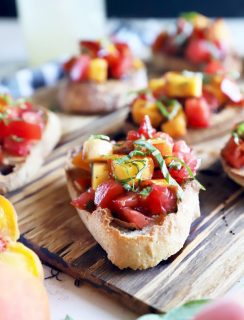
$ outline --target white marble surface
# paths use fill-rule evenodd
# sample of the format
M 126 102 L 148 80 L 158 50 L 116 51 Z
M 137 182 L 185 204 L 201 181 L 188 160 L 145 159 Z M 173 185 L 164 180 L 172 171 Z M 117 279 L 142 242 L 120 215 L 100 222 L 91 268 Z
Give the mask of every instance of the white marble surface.
M 107 297 L 105 296 L 97 290 L 87 285 L 83 285 L 79 288 L 74 286 L 74 279 L 62 273 L 58 277 L 63 281 L 58 281 L 54 278 L 45 280 L 45 285 L 47 289 L 49 296 L 52 316 L 52 320 L 64 320 L 66 315 L 68 314 L 75 320 L 106 320 L 129 320 L 136 319 L 136 315 Z M 18 67 L 26 64 L 27 58 L 27 54 L 19 25 L 15 20 L 0 20 L 0 39 L 5 39 L 4 45 L 1 45 L 0 56 L 0 76 L 12 73 Z M 244 41 L 242 41 L 244 28 L 244 21 L 240 20 L 234 21 L 230 19 L 229 23 L 234 35 L 235 35 L 234 40 L 239 52 L 244 55 Z M 244 281 L 237 283 L 234 290 L 243 288 Z M 50 276 L 50 269 L 45 266 L 45 272 L 47 277 Z

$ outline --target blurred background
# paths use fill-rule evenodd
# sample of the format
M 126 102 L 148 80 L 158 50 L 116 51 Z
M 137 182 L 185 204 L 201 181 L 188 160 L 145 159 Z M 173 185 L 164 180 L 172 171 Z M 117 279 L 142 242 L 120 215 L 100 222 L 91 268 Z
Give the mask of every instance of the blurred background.
M 173 0 L 169 1 L 155 0 L 125 0 L 121 1 L 105 0 L 0 0 L 0 37 L 2 41 L 0 56 L 0 77 L 4 76 L 23 66 L 38 66 L 49 60 L 63 59 L 78 50 L 78 40 L 84 38 L 102 38 L 109 34 L 116 35 L 119 39 L 128 41 L 135 53 L 145 59 L 149 54 L 148 47 L 162 28 L 170 26 L 173 19 L 182 12 L 191 11 L 197 11 L 211 17 L 221 16 L 225 17 L 233 35 L 233 42 L 237 52 L 244 56 L 244 43 L 243 39 L 244 23 L 244 0 L 201 1 L 191 0 L 185 1 Z

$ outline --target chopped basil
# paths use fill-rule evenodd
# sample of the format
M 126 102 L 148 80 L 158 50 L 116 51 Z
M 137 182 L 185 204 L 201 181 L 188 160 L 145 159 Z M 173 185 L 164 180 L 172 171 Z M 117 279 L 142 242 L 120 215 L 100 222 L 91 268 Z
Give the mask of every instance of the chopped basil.
M 157 161 L 161 170 L 162 173 L 167 182 L 171 185 L 177 186 L 177 190 L 179 198 L 182 198 L 183 194 L 183 191 L 181 187 L 174 178 L 172 178 L 169 172 L 166 164 L 159 150 L 153 146 L 150 142 L 142 140 L 138 140 L 134 142 L 134 144 L 143 148 L 146 148 L 154 157 Z
M 174 160 L 172 160 L 170 164 L 169 163 L 168 167 L 176 170 L 180 170 L 182 167 L 181 163 L 178 162 Z
M 173 156 L 165 156 L 166 159 L 172 159 L 172 162 L 173 160 L 175 165 L 178 162 L 179 165 L 185 167 L 191 179 L 194 179 L 199 185 L 202 190 L 206 190 L 204 186 L 198 181 L 190 168 L 184 161 L 177 157 Z
M 152 189 L 150 186 L 148 187 L 143 188 L 141 192 L 139 194 L 143 196 L 148 196 L 150 193 Z
M 108 141 L 110 141 L 110 138 L 108 136 L 100 134 L 96 134 L 92 135 L 88 138 L 91 139 L 98 139 Z
M 188 21 L 193 22 L 193 21 L 199 14 L 199 13 L 192 11 L 190 12 L 184 12 L 179 16 L 182 18 L 183 18 Z
M 176 116 L 178 112 L 182 107 L 180 103 L 176 100 L 175 99 L 171 99 L 166 102 L 167 106 L 167 108 L 161 101 L 157 100 L 156 103 L 156 105 L 162 114 L 163 116 L 167 118 L 167 120 L 171 120 L 172 119 Z M 169 109 L 170 111 L 170 112 L 168 111 Z
M 238 144 L 240 143 L 240 140 L 244 139 L 244 122 L 242 122 L 238 124 L 233 131 L 232 134 L 235 143 Z

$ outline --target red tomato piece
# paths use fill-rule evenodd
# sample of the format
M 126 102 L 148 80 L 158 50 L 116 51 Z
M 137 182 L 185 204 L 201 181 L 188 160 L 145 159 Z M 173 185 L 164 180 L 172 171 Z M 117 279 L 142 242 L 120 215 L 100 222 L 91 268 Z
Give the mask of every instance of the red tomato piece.
M 192 39 L 188 44 L 186 48 L 185 54 L 187 59 L 194 63 L 198 64 L 210 61 L 212 55 L 210 50 L 208 41 L 201 39 Z
M 7 127 L 4 121 L 2 120 L 0 120 L 0 139 L 4 138 L 4 137 L 8 136 L 8 132 Z
M 124 195 L 122 195 L 118 197 L 112 201 L 114 210 L 116 211 L 122 209 L 120 208 L 128 207 L 133 208 L 137 206 L 138 204 L 138 196 L 136 193 L 132 192 L 128 192 Z
M 226 71 L 224 67 L 221 63 L 221 62 L 217 60 L 213 60 L 209 62 L 204 68 L 204 72 L 208 74 L 224 73 Z
M 0 148 L 0 166 L 3 162 L 3 151 L 1 145 Z
M 188 126 L 198 128 L 205 128 L 209 126 L 210 118 L 211 114 L 210 109 L 205 99 L 201 98 L 187 98 L 185 102 L 185 112 L 187 119 Z
M 123 55 L 125 56 L 121 56 L 117 59 L 116 63 L 113 64 L 110 69 L 111 76 L 116 79 L 120 79 L 124 77 L 129 74 L 132 68 L 132 64 L 133 60 L 131 55 Z
M 173 155 L 181 160 L 185 162 L 185 163 L 191 170 L 194 176 L 199 165 L 199 161 L 198 160 L 187 144 L 182 140 L 179 141 L 175 142 L 173 149 Z M 170 168 L 169 171 L 171 175 L 177 182 L 181 184 L 182 183 L 189 178 L 190 178 L 189 173 L 186 168 L 183 166 L 179 169 Z
M 77 58 L 70 71 L 70 78 L 75 82 L 84 81 L 82 80 L 87 80 L 88 74 L 88 70 L 91 58 L 87 55 L 83 55 L 78 58 Z
M 133 209 L 125 207 L 126 208 L 121 208 L 116 214 L 118 218 L 126 222 L 131 223 L 138 229 L 142 229 L 148 225 L 150 223 L 151 219 L 143 214 Z
M 77 59 L 76 57 L 72 57 L 63 64 L 63 70 L 68 73 L 69 73 Z
M 79 209 L 84 210 L 93 211 L 94 208 L 95 210 L 94 199 L 95 195 L 95 191 L 91 188 L 87 191 L 82 193 L 78 198 L 73 200 L 71 203 L 73 206 Z
M 13 121 L 9 123 L 6 127 L 7 135 L 13 135 L 22 138 L 30 140 L 40 140 L 42 136 L 42 129 L 40 125 L 39 124 L 29 123 L 21 120 L 19 121 Z M 0 136 L 1 138 L 1 134 L 0 132 Z
M 149 195 L 145 198 L 142 197 L 142 201 L 141 205 L 147 207 L 151 215 L 155 215 L 166 214 L 171 212 L 175 212 L 177 207 L 177 198 L 175 188 L 166 186 L 152 185 L 152 189 Z
M 211 110 L 213 111 L 218 109 L 220 105 L 219 104 L 218 100 L 214 94 L 204 89 L 203 88 L 203 93 L 202 95 L 205 100 L 207 103 L 210 109 Z
M 83 54 L 87 54 L 93 58 L 97 57 L 99 50 L 101 49 L 101 45 L 99 41 L 95 41 L 83 40 L 85 41 L 80 41 L 80 45 L 81 53 Z
M 231 138 L 226 145 L 222 151 L 222 155 L 227 163 L 232 167 L 239 169 L 244 166 L 244 141 L 242 141 L 238 144 L 236 144 L 233 137 L 231 137 Z
M 100 184 L 96 190 L 95 195 L 95 199 L 94 201 L 97 207 L 98 206 L 104 208 L 109 208 L 111 205 L 113 200 L 117 197 L 125 193 L 125 191 L 122 185 L 114 180 L 109 180 L 105 182 L 101 184 Z
M 140 139 L 141 136 L 140 135 L 137 131 L 131 130 L 127 133 L 127 138 L 125 139 L 132 141 Z
M 225 77 L 221 83 L 221 90 L 231 101 L 235 103 L 239 103 L 243 98 L 240 90 L 237 84 L 233 81 Z
M 139 134 L 144 136 L 147 139 L 151 138 L 156 131 L 152 126 L 151 123 L 149 116 L 145 115 L 143 119 L 140 124 L 138 131 Z
M 17 140 L 11 136 L 7 136 L 9 137 L 4 138 L 3 145 L 3 149 L 10 154 L 15 156 L 26 157 L 30 152 L 32 145 L 31 141 L 23 139 Z

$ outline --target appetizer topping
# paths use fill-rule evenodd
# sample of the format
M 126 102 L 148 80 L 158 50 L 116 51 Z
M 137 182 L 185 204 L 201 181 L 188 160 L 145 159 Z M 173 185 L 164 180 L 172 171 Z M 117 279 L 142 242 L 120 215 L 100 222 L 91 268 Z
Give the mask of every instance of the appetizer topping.
M 74 167 L 72 171 L 77 173 L 76 177 L 72 176 L 72 180 L 77 182 L 79 177 L 79 189 L 82 194 L 76 199 L 72 201 L 72 205 L 82 210 L 86 210 L 91 212 L 97 208 L 109 209 L 116 221 L 121 221 L 126 222 L 126 226 L 135 229 L 141 229 L 150 224 L 158 216 L 176 212 L 178 203 L 182 199 L 184 191 L 184 184 L 188 181 L 195 179 L 196 171 L 199 165 L 199 161 L 184 141 L 174 142 L 172 138 L 167 134 L 162 132 L 158 132 L 152 127 L 149 117 L 145 116 L 142 121 L 138 131 L 129 131 L 125 141 L 120 141 L 116 143 L 113 141 L 108 141 L 108 137 L 100 136 L 93 136 L 84 143 L 82 151 L 75 155 L 72 160 Z M 90 166 L 84 166 L 84 161 L 88 162 Z M 89 182 L 87 185 L 87 174 L 89 172 Z
M 244 167 L 244 122 L 240 122 L 242 123 L 237 124 L 233 131 L 232 130 L 232 135 L 222 151 L 222 155 L 225 160 L 227 164 L 234 168 L 239 169 Z
M 169 55 L 173 55 L 184 58 L 195 64 L 206 64 L 214 60 L 222 61 L 231 50 L 231 46 L 229 32 L 222 18 L 220 19 L 211 20 L 204 16 L 195 12 L 189 12 L 181 15 L 176 22 L 176 29 L 172 32 L 163 31 L 157 36 L 152 46 L 153 53 L 163 53 Z
M 80 55 L 76 57 L 73 57 L 66 62 L 63 66 L 64 70 L 69 76 L 71 80 L 75 82 L 90 81 L 98 83 L 103 83 L 110 79 L 122 79 L 130 75 L 132 71 L 142 68 L 144 63 L 139 59 L 134 59 L 131 51 L 129 47 L 126 43 L 118 42 L 87 41 L 86 41 L 80 41 Z
M 224 73 L 211 74 L 211 72 L 207 73 L 197 73 L 186 71 L 182 72 L 169 72 L 159 79 L 150 79 L 148 89 L 138 91 L 134 100 L 131 104 L 131 112 L 133 120 L 136 124 L 140 124 L 145 115 L 148 115 L 154 127 L 161 127 L 161 130 L 171 135 L 172 137 L 177 138 L 185 135 L 187 131 L 187 127 L 198 128 L 205 128 L 210 125 L 211 113 L 216 112 L 226 106 L 243 106 L 243 96 L 236 82 Z
M 5 155 L 17 156 L 22 157 L 26 157 L 29 153 L 32 146 L 34 142 L 41 139 L 44 126 L 45 125 L 42 111 L 36 110 L 32 104 L 26 101 L 22 100 L 18 100 L 14 101 L 10 96 L 0 95 L 0 163 L 4 163 Z

